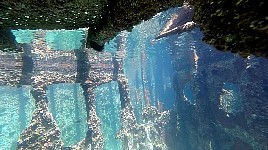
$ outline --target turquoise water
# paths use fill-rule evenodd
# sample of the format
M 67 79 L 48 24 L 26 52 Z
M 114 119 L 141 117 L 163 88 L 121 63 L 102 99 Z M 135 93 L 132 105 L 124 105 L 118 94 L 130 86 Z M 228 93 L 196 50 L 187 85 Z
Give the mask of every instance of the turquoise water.
M 13 56 L 8 59 L 9 54 L 0 52 L 1 71 L 0 86 L 0 149 L 16 149 L 19 140 L 24 131 L 31 125 L 33 115 L 38 107 L 38 97 L 42 97 L 42 91 L 36 98 L 34 94 L 35 86 L 44 89 L 48 104 L 48 110 L 60 131 L 59 139 L 63 142 L 63 147 L 69 148 L 74 146 L 85 139 L 88 135 L 93 134 L 92 128 L 100 128 L 100 133 L 96 134 L 103 138 L 103 149 L 110 150 L 119 150 L 127 148 L 153 150 L 159 149 L 182 150 L 213 149 L 217 150 L 234 149 L 267 149 L 268 133 L 267 123 L 268 89 L 268 59 L 251 56 L 244 58 L 229 52 L 221 52 L 202 41 L 203 34 L 199 27 L 180 34 L 174 34 L 159 40 L 154 39 L 170 17 L 178 8 L 173 8 L 166 12 L 159 13 L 153 18 L 134 27 L 131 32 L 123 31 L 105 45 L 105 53 L 97 53 L 83 47 L 87 33 L 86 29 L 72 30 L 52 30 L 48 31 L 36 30 L 14 30 L 13 33 L 16 37 L 16 41 L 24 46 L 25 53 L 33 60 L 32 64 L 28 61 L 21 65 L 20 60 L 21 56 Z M 97 118 L 91 118 L 95 113 L 100 122 L 95 124 L 90 124 Z M 131 119 L 133 111 L 135 123 L 131 124 L 126 118 Z M 8 60 L 19 64 L 8 63 L 4 60 Z M 23 65 L 31 69 L 24 71 Z M 127 84 L 119 85 L 125 83 L 124 76 L 127 80 Z M 16 72 L 17 67 L 23 71 Z M 41 78 L 38 83 L 35 78 Z M 87 100 L 88 94 L 92 98 Z M 19 81 L 13 83 L 13 79 Z M 120 139 L 120 135 L 124 137 Z
M 0 103 L 0 116 L 1 120 L 0 125 L 1 129 L 0 136 L 0 149 L 15 149 L 16 145 L 16 143 L 19 138 L 20 133 L 28 126 L 31 120 L 31 116 L 34 110 L 34 101 L 31 95 L 30 94 L 30 86 L 23 86 L 19 88 L 15 87 L 5 86 L 1 86 L 0 89 L 1 100 Z
M 87 124 L 86 109 L 84 103 L 82 90 L 79 84 L 56 84 L 48 87 L 47 94 L 48 96 L 50 112 L 52 113 L 61 130 L 61 138 L 66 146 L 70 146 L 82 140 L 87 130 Z
M 102 85 L 95 90 L 96 94 L 96 99 L 97 99 L 96 103 L 97 115 L 100 116 L 100 119 L 102 123 L 101 128 L 102 133 L 104 136 L 105 141 L 106 141 L 104 145 L 105 149 L 117 150 L 122 149 L 121 142 L 121 141 L 115 139 L 115 135 L 116 135 L 121 126 L 121 121 L 120 108 L 121 110 L 120 104 L 120 100 L 118 86 L 116 82 L 113 82 Z

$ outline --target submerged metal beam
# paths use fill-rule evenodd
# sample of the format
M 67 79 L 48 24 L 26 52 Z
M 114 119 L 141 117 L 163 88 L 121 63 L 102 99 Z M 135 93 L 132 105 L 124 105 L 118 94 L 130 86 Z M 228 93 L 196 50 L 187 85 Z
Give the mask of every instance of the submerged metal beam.
M 94 89 L 100 85 L 114 81 L 118 81 L 121 97 L 122 104 L 126 105 L 121 109 L 130 113 L 122 114 L 123 119 L 134 117 L 133 109 L 130 103 L 129 91 L 126 77 L 124 76 L 122 59 L 124 58 L 125 50 L 126 34 L 120 38 L 120 45 L 115 55 L 107 52 L 101 54 L 91 50 L 82 48 L 81 50 L 73 51 L 54 51 L 49 48 L 45 41 L 45 37 L 48 31 L 46 30 L 38 30 L 34 33 L 35 37 L 31 44 L 26 44 L 22 45 L 23 53 L 12 53 L 0 52 L 0 59 L 1 64 L 0 69 L 0 86 L 8 85 L 13 86 L 30 85 L 34 88 L 31 91 L 32 97 L 34 98 L 36 107 L 30 125 L 22 132 L 18 141 L 18 149 L 42 149 L 40 148 L 50 149 L 104 149 L 104 138 L 101 132 L 101 123 L 96 113 Z M 48 108 L 49 101 L 46 93 L 48 85 L 57 84 L 58 83 L 81 83 L 84 92 L 87 115 L 88 131 L 83 140 L 71 147 L 63 147 L 63 142 L 60 138 L 60 129 L 57 124 Z M 129 128 L 132 124 L 128 124 Z

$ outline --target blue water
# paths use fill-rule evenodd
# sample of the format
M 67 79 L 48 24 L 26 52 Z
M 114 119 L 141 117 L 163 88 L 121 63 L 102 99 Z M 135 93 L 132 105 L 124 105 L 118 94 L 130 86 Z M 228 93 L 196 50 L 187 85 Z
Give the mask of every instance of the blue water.
M 86 109 L 84 103 L 82 90 L 79 84 L 56 84 L 48 87 L 47 94 L 48 96 L 50 112 L 52 113 L 61 130 L 61 137 L 64 142 L 65 145 L 68 146 L 75 144 L 83 139 L 85 134 L 86 134 L 87 129 L 86 114 Z
M 177 9 L 170 9 L 169 11 L 159 14 L 150 20 L 143 22 L 133 28 L 132 32 L 124 31 L 117 36 L 124 34 L 126 38 L 126 55 L 123 59 L 123 69 L 128 81 L 130 98 L 138 124 L 146 123 L 142 117 L 144 107 L 155 106 L 159 112 L 171 111 L 170 120 L 167 126 L 165 140 L 163 140 L 171 150 L 177 150 L 184 149 L 188 150 L 203 149 L 234 149 L 241 143 L 253 149 L 261 149 L 265 147 L 265 140 L 268 140 L 267 124 L 268 78 L 268 59 L 251 56 L 247 58 L 243 58 L 236 54 L 228 52 L 220 52 L 210 45 L 206 44 L 202 41 L 203 34 L 198 27 L 186 33 L 172 35 L 156 41 L 154 39 L 171 15 Z M 47 86 L 47 95 L 49 103 L 49 109 L 61 130 L 61 138 L 65 147 L 74 145 L 85 137 L 87 130 L 87 117 L 83 91 L 79 83 L 61 83 Z M 5 85 L 0 87 L 0 150 L 14 149 L 21 133 L 30 123 L 32 114 L 35 107 L 33 98 L 30 94 L 31 86 L 13 87 Z M 120 98 L 118 85 L 115 81 L 98 86 L 95 90 L 96 112 L 101 122 L 101 131 L 105 141 L 104 148 L 108 150 L 122 150 L 122 141 L 115 138 L 122 125 Z M 48 32 L 45 37 L 46 44 L 53 51 L 66 51 L 79 50 L 83 45 L 82 41 L 86 34 L 84 30 L 59 30 Z M 31 44 L 35 31 L 27 30 L 13 30 L 14 34 L 18 43 L 26 43 Z M 115 55 L 118 42 L 114 39 L 105 45 L 105 51 Z M 156 121 L 150 123 L 155 125 Z
M 1 150 L 8 149 L 15 149 L 16 145 L 16 141 L 17 141 L 20 133 L 24 130 L 27 125 L 29 125 L 31 118 L 31 114 L 33 113 L 34 109 L 34 100 L 31 98 L 30 93 L 30 86 L 23 86 L 19 88 L 7 86 L 1 86 L 0 89 L 0 95 L 1 99 L 0 104 L 1 102 L 0 109 L 0 116 L 1 120 L 0 125 L 0 148 Z

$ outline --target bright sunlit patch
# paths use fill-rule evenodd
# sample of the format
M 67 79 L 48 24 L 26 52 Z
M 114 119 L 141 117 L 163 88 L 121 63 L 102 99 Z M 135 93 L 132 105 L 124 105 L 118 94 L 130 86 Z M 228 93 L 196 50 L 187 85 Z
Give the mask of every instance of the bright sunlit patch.
M 31 87 L 29 86 L 23 86 L 19 88 L 15 87 L 5 86 L 0 86 L 0 140 L 0 149 L 3 150 L 12 149 L 16 149 L 17 144 L 17 140 L 18 140 L 21 133 L 30 123 L 33 111 L 34 111 L 34 101 L 31 95 L 30 96 L 30 91 Z
M 186 84 L 183 91 L 184 96 L 185 100 L 185 101 L 189 102 L 189 103 L 194 105 L 196 103 L 194 98 L 194 94 L 190 84 L 189 82 L 187 83 Z
M 46 42 L 52 50 L 73 50 L 80 49 L 83 45 L 83 41 L 85 41 L 85 31 L 81 29 L 82 30 L 52 30 L 47 33 L 45 38 Z
M 55 119 L 57 124 L 59 125 L 61 132 L 60 136 L 63 141 L 65 146 L 71 146 L 76 143 L 82 140 L 86 135 L 87 128 L 86 109 L 84 103 L 85 103 L 83 93 L 82 94 L 83 91 L 79 84 L 53 84 L 55 85 L 48 86 L 47 97 L 48 95 L 49 105 L 49 109 Z
M 33 33 L 34 30 L 24 30 L 18 29 L 20 30 L 12 30 L 13 35 L 14 35 L 17 42 L 20 43 L 31 43 L 31 42 L 33 39 L 34 38 Z
M 227 114 L 234 114 L 240 112 L 242 109 L 240 97 L 240 90 L 238 85 L 230 83 L 224 83 L 222 90 L 222 94 L 220 96 L 220 109 L 224 110 Z
M 102 134 L 104 135 L 105 141 L 105 149 L 113 150 L 117 150 L 122 149 L 121 144 L 123 144 L 119 140 L 114 138 L 118 131 L 121 127 L 121 113 L 120 115 L 121 106 L 120 97 L 118 88 L 118 84 L 116 82 L 112 82 L 110 83 L 101 85 L 95 89 L 96 99 L 96 108 L 97 114 L 100 118 L 102 123 L 101 126 Z

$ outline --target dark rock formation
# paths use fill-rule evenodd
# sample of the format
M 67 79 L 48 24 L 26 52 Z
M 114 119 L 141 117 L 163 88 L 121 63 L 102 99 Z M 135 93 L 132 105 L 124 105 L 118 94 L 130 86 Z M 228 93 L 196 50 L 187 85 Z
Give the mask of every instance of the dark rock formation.
M 90 32 L 86 45 L 100 51 L 103 47 L 104 43 L 116 36 L 119 31 L 126 30 L 131 30 L 132 26 L 150 18 L 156 13 L 174 6 L 182 6 L 182 0 L 157 0 L 151 1 L 147 0 L 137 1 L 126 0 L 108 1 L 104 0 L 100 1 L 74 0 L 44 0 L 40 1 L 34 0 L 21 1 L 10 0 L 0 2 L 0 23 L 1 39 L 0 50 L 6 49 L 7 51 L 14 50 L 15 44 L 9 29 L 72 29 L 88 27 Z M 199 1 L 189 0 L 189 3 L 195 7 L 195 11 L 194 19 L 201 27 L 205 34 L 204 41 L 213 45 L 218 49 L 223 51 L 230 50 L 233 52 L 238 53 L 245 57 L 251 54 L 267 57 L 268 40 L 268 16 L 261 12 L 265 12 L 265 1 L 261 0 L 254 1 L 240 0 L 230 1 L 226 0 L 214 1 L 209 0 Z
M 205 35 L 203 40 L 208 43 L 214 45 L 217 49 L 225 51 L 227 50 L 231 50 L 231 52 L 238 53 L 242 56 L 245 57 L 251 54 L 258 56 L 268 57 L 268 18 L 267 14 L 263 13 L 266 9 L 265 4 L 268 1 L 260 0 L 237 0 L 233 1 L 223 0 L 216 1 L 208 0 L 204 0 L 200 1 L 190 0 L 190 4 L 195 6 L 195 14 L 194 19 L 200 26 Z
M 101 0 L 97 1 L 77 0 L 57 0 L 35 1 L 37 0 L 17 1 L 12 0 L 0 2 L 0 23 L 1 27 L 0 30 L 5 31 L 11 29 L 74 29 L 88 27 L 90 33 L 88 37 L 87 46 L 92 48 L 101 49 L 104 43 L 116 36 L 120 31 L 127 30 L 131 30 L 133 26 L 139 23 L 143 20 L 147 20 L 157 13 L 170 7 L 182 5 L 182 0 L 175 0 L 171 1 L 167 0 L 145 1 L 127 1 L 123 0 L 111 1 Z M 4 42 L 14 47 L 14 44 L 6 42 Z M 6 48 L 1 45 L 1 49 Z M 7 33 L 2 36 L 8 35 Z

